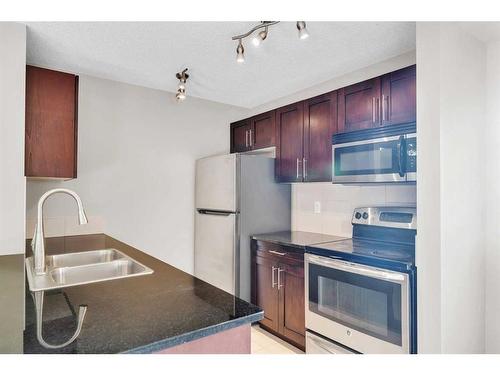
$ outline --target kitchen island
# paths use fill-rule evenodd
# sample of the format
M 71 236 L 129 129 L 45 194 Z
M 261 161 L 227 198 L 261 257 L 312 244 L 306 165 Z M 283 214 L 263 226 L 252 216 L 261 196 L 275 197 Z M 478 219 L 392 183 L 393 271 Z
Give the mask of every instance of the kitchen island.
M 263 318 L 263 310 L 219 289 L 126 244 L 103 234 L 93 235 L 46 238 L 47 255 L 107 248 L 115 248 L 154 270 L 153 274 L 71 287 L 45 293 L 43 333 L 45 340 L 53 345 L 63 342 L 73 335 L 76 325 L 76 313 L 80 304 L 88 305 L 87 315 L 78 339 L 68 346 L 57 350 L 44 349 L 36 339 L 35 310 L 30 293 L 26 292 L 26 328 L 24 334 L 24 353 L 31 353 L 203 353 L 250 353 L 250 325 Z M 27 257 L 30 249 L 27 245 Z

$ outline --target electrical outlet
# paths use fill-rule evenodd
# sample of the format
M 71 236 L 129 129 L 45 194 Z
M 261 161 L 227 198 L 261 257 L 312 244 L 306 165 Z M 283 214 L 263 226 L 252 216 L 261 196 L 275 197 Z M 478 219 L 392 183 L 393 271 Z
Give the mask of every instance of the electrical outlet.
M 319 201 L 315 201 L 314 204 L 314 213 L 317 214 L 321 213 L 321 202 Z

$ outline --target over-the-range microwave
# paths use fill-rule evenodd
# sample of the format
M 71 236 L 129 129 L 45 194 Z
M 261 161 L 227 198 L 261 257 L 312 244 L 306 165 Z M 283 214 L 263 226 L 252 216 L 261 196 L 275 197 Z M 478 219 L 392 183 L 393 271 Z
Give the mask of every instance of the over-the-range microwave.
M 345 133 L 335 134 L 332 139 L 332 182 L 342 184 L 379 183 L 390 183 L 394 182 L 403 183 L 416 181 L 417 163 L 417 141 L 415 124 L 405 124 L 403 125 L 394 125 Z

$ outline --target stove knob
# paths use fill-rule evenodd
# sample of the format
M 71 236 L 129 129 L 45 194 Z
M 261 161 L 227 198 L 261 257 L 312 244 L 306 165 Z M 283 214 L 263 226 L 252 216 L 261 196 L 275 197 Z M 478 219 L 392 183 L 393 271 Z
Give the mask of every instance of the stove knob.
M 367 212 L 364 212 L 362 216 L 364 220 L 365 218 L 365 220 L 368 219 L 368 215 L 369 216 Z
M 359 220 L 361 217 L 361 213 L 360 212 L 356 212 L 355 214 L 355 218 Z

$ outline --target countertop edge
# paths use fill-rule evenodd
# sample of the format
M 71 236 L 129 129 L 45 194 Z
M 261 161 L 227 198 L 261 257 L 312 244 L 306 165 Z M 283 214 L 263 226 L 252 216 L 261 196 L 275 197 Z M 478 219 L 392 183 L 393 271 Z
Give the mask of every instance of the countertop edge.
M 169 338 L 122 352 L 119 354 L 151 354 L 179 345 L 218 333 L 223 331 L 241 326 L 246 324 L 250 324 L 262 320 L 264 316 L 264 312 L 262 311 L 257 313 L 208 327 Z
M 269 239 L 257 236 L 252 236 L 251 239 L 258 241 L 262 241 L 276 244 L 284 246 L 293 247 L 298 249 L 305 250 L 305 247 L 308 245 L 302 245 L 276 240 Z

